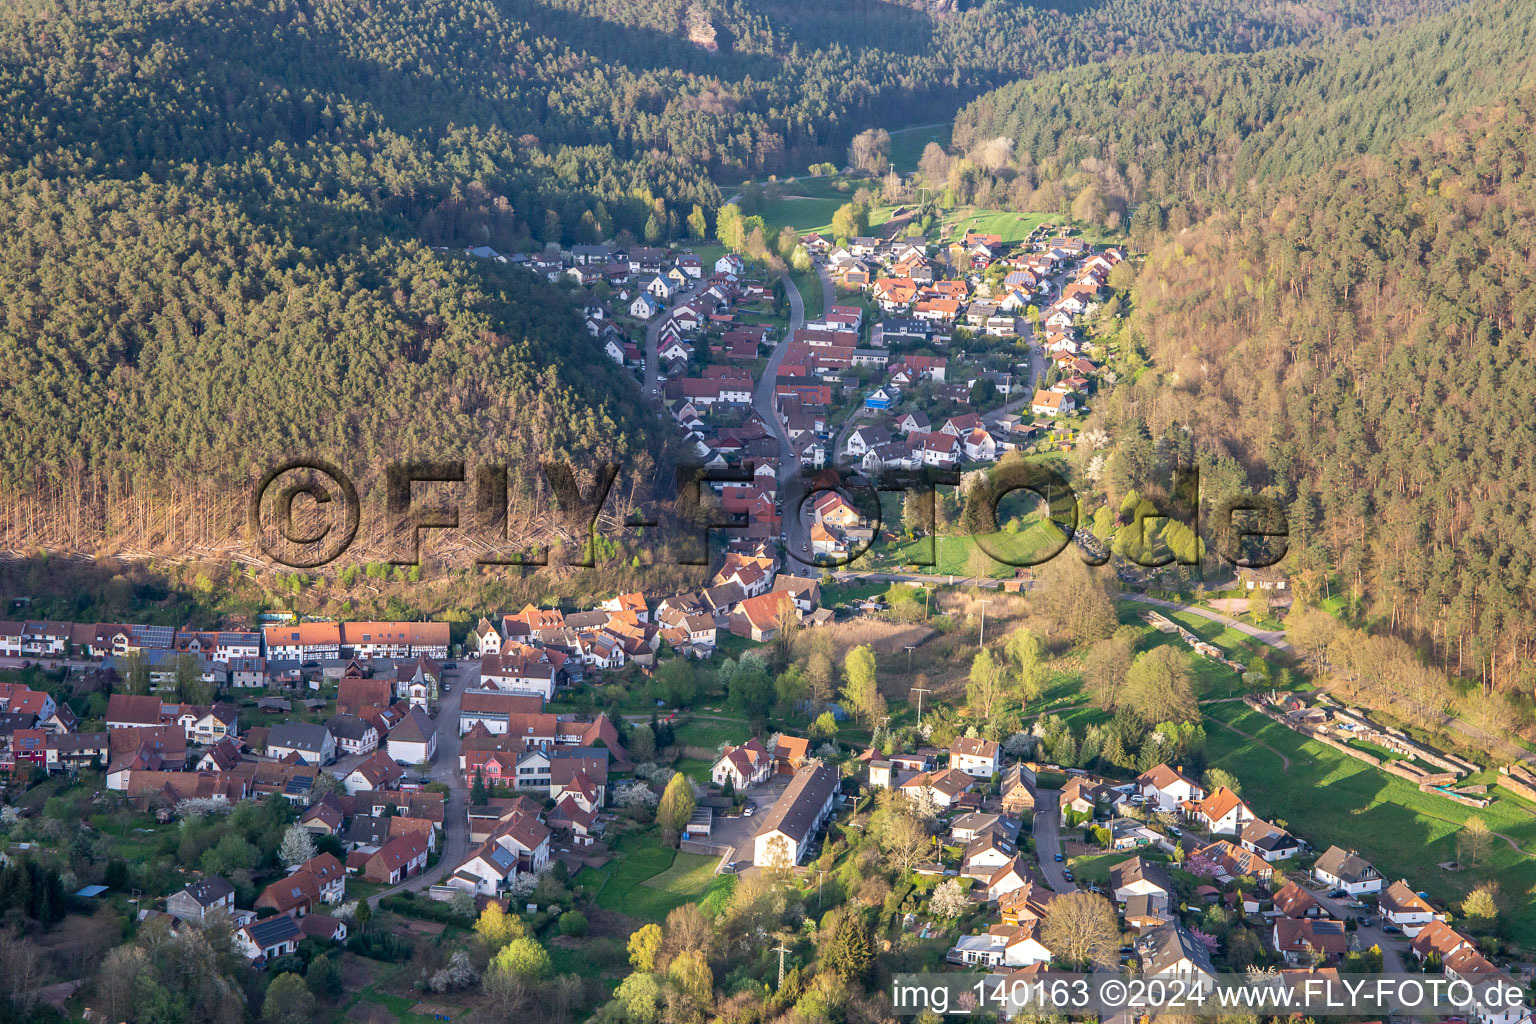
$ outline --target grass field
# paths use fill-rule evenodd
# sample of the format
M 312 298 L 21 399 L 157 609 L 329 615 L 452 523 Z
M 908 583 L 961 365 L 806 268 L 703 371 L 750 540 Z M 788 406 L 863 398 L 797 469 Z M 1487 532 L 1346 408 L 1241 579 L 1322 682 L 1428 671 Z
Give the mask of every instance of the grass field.
M 771 230 L 767 233 L 773 238 L 786 224 L 795 227 L 799 233 L 804 234 L 814 231 L 829 235 L 833 215 L 839 207 L 852 200 L 856 186 L 850 187 L 847 193 L 836 188 L 839 179 L 806 177 L 791 181 L 772 183 L 764 186 L 765 196 L 761 207 L 757 212 Z
M 1515 802 L 1496 795 L 1490 807 L 1479 810 L 1420 792 L 1416 786 L 1305 738 L 1239 704 L 1207 705 L 1206 717 L 1231 724 L 1291 760 L 1287 768 L 1278 754 L 1219 726 L 1207 725 L 1209 763 L 1234 772 L 1243 784 L 1243 795 L 1260 815 L 1281 819 L 1321 850 L 1332 844 L 1358 850 L 1389 879 L 1407 878 L 1411 884 L 1456 909 L 1469 890 L 1488 878 L 1497 879 L 1507 904 L 1505 921 L 1509 938 L 1528 951 L 1536 947 L 1536 854 L 1536 817 Z M 1508 836 L 1523 848 L 1518 851 L 1496 837 L 1483 865 L 1449 873 L 1436 865 L 1458 859 L 1456 836 L 1466 819 L 1480 816 L 1492 831 Z
M 890 156 L 894 169 L 900 174 L 910 174 L 916 170 L 923 150 L 931 141 L 947 147 L 950 141 L 952 125 L 947 123 L 920 126 L 890 131 L 891 143 Z
M 681 853 L 665 845 L 654 831 L 626 835 L 618 845 L 615 859 L 601 869 L 583 868 L 575 879 L 602 908 L 646 920 L 661 922 L 673 908 L 702 899 L 716 882 L 714 870 L 719 858 L 704 855 Z
M 945 240 L 959 239 L 969 230 L 985 234 L 999 234 L 1005 243 L 1012 243 L 1024 240 L 1039 225 L 1046 222 L 1058 222 L 1060 218 L 1049 214 L 1039 213 L 1020 213 L 970 208 L 963 208 L 947 212 L 944 218 Z
M 713 762 L 700 758 L 680 758 L 672 765 L 676 770 L 691 779 L 702 784 L 708 783 Z
M 810 321 L 819 319 L 825 311 L 823 307 L 823 292 L 818 274 L 813 269 L 808 271 L 791 271 L 790 275 L 802 298 L 806 319 Z
M 706 718 L 695 716 L 676 728 L 674 732 L 677 744 L 713 749 L 724 743 L 737 744 L 747 739 L 747 728 L 745 720 Z
M 1190 655 L 1189 661 L 1197 697 L 1204 699 L 1240 695 L 1251 690 L 1234 669 L 1196 654 L 1176 634 L 1151 631 L 1137 647 L 1138 653 L 1166 645 L 1173 645 Z M 1229 657 L 1246 660 L 1249 655 L 1241 643 L 1245 636 L 1216 622 L 1186 613 L 1171 613 L 1171 617 L 1200 638 L 1217 646 Z M 1150 607 L 1132 602 L 1121 602 L 1118 611 L 1121 623 L 1146 626 L 1141 616 Z
M 970 535 L 939 536 L 930 556 L 930 538 L 920 538 L 895 547 L 893 554 L 899 565 L 906 566 L 910 560 L 935 560 L 936 565 L 913 570 L 938 575 L 973 576 L 972 554 L 976 547 L 976 539 Z M 987 548 L 1019 562 L 1060 545 L 1062 536 L 1050 522 L 1035 520 L 1017 534 L 1001 531 L 987 536 Z M 1012 578 L 1016 566 L 989 559 L 991 568 L 985 575 L 996 578 Z

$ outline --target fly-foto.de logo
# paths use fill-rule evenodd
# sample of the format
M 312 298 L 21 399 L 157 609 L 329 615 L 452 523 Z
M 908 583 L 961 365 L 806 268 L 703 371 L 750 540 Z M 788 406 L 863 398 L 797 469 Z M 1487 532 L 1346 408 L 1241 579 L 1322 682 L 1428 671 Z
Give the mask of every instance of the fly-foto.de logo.
M 1082 523 L 1083 503 L 1067 478 L 1047 463 L 1002 463 L 984 476 L 968 475 L 961 501 L 967 508 L 966 530 L 940 528 L 937 507 L 941 488 L 959 495 L 960 474 L 939 469 L 867 477 L 834 469 L 781 484 L 749 462 L 740 467 L 681 466 L 669 488 L 657 486 L 649 504 L 618 521 L 617 532 L 666 538 L 667 560 L 676 565 L 707 565 L 711 534 L 749 536 L 780 546 L 787 561 L 818 570 L 857 567 L 897 528 L 886 529 L 884 508 L 917 509 L 915 540 L 905 546 L 900 564 L 915 569 L 936 567 L 940 535 L 966 532 L 981 551 L 1002 566 L 1037 566 L 1069 551 L 1090 565 L 1104 565 L 1111 553 Z M 467 540 L 473 563 L 490 566 L 548 565 L 548 548 L 530 544 L 526 515 L 512 532 L 509 508 L 514 490 L 530 483 L 504 462 L 468 466 L 464 461 L 416 461 L 391 464 L 381 476 L 383 505 L 364 503 L 365 490 L 344 470 L 327 460 L 297 457 L 265 471 L 252 490 L 248 526 L 258 548 L 275 563 L 294 568 L 319 568 L 337 561 L 364 535 L 383 544 L 388 563 L 419 565 L 423 538 L 431 531 L 454 531 Z M 1123 559 L 1148 568 L 1200 564 L 1213 555 L 1229 565 L 1260 567 L 1277 564 L 1287 551 L 1288 522 L 1283 508 L 1271 497 L 1241 493 L 1216 503 L 1202 503 L 1197 468 L 1179 469 L 1160 501 L 1144 498 L 1117 530 Z M 543 515 L 562 535 L 583 541 L 593 537 L 621 467 L 607 462 L 588 471 L 586 484 L 569 463 L 544 462 L 537 469 Z M 1049 526 L 1050 542 L 1022 554 L 998 529 L 1004 507 L 1022 501 Z M 1151 540 L 1158 526 L 1178 522 L 1200 541 L 1177 552 Z M 593 567 L 588 547 L 566 567 Z M 830 527 L 849 541 L 841 546 L 823 545 Z M 742 494 L 760 499 L 743 507 Z M 832 508 L 849 523 L 833 522 Z

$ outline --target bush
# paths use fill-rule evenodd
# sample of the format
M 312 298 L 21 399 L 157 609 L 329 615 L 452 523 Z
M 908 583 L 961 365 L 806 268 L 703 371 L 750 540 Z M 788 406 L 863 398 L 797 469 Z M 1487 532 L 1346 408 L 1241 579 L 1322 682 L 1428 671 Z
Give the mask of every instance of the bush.
M 448 925 L 465 925 L 467 920 L 460 911 L 450 903 L 429 899 L 415 899 L 413 892 L 381 898 L 378 909 Z
M 579 910 L 571 910 L 562 914 L 558 920 L 558 929 L 562 935 L 574 937 L 584 935 L 587 929 L 588 923 L 586 918 Z

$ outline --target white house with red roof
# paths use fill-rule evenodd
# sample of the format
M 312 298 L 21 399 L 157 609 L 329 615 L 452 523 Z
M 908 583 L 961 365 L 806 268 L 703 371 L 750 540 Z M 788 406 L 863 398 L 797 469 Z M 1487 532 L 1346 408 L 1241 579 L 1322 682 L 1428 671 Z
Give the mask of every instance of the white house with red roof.
M 740 746 L 727 746 L 712 768 L 711 779 L 718 786 L 723 786 L 727 780 L 731 781 L 734 789 L 740 791 L 768 780 L 774 773 L 774 760 L 759 739 L 753 737 Z
M 1172 768 L 1163 762 L 1139 776 L 1136 781 L 1137 790 L 1144 797 L 1155 804 L 1154 810 L 1176 812 L 1187 802 L 1204 800 L 1207 791 L 1199 784 L 1182 773 L 1181 769 Z
M 1224 786 L 1218 788 L 1202 801 L 1190 803 L 1188 816 L 1214 834 L 1239 834 L 1246 824 L 1256 819 L 1252 811 L 1235 792 Z

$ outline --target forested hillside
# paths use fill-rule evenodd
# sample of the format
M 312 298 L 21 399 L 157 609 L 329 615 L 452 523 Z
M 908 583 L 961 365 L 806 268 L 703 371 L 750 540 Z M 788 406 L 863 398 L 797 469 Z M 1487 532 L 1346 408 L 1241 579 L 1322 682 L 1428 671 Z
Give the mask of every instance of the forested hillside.
M 631 379 L 610 370 L 556 292 L 483 267 L 452 266 L 427 247 L 487 244 L 506 249 L 631 236 L 656 243 L 680 238 L 722 201 L 718 181 L 803 168 L 807 159 L 840 155 L 854 130 L 952 114 L 954 103 L 1018 76 L 1151 52 L 1240 51 L 1365 31 L 1443 7 L 1451 0 L 1331 0 L 1261 7 L 1229 0 L 1111 0 L 1050 10 L 1011 1 L 924 9 L 866 0 L 832 9 L 804 0 L 599 0 L 20 0 L 0 6 L 0 320 L 0 547 L 219 545 L 239 524 L 240 487 L 279 454 L 309 453 L 375 469 L 378 454 L 507 456 L 526 469 L 537 457 L 620 458 L 643 480 L 654 452 Z
M 1536 71 L 1536 10 L 1527 4 L 1476 4 L 1391 30 L 1313 46 L 1287 46 L 1259 53 L 1162 56 L 1097 64 L 1011 84 L 979 98 L 958 114 L 953 135 L 957 149 L 1003 151 L 1007 157 L 1003 178 L 1023 177 L 1032 185 L 1079 175 L 1078 189 L 1093 187 L 1105 203 L 1122 207 L 1153 199 L 1160 210 L 1187 203 L 1198 209 L 1202 196 L 1223 195 L 1252 181 L 1318 172 L 1356 153 L 1386 154 L 1401 142 L 1427 134 L 1446 118 L 1497 102 Z
M 1536 8 L 1516 2 L 1483 2 L 1371 42 L 1242 58 L 1149 60 L 1004 90 L 976 104 L 960 118 L 956 135 L 974 142 L 996 131 L 1017 130 L 1020 157 L 1033 153 L 1057 175 L 1121 175 L 1136 237 L 1151 249 L 1133 290 L 1133 312 L 1120 336 L 1130 372 L 1097 406 L 1112 440 L 1103 483 L 1114 501 L 1125 488 L 1152 483 L 1181 450 L 1279 496 L 1292 508 L 1293 552 L 1287 562 L 1303 595 L 1342 594 L 1364 620 L 1423 644 L 1440 664 L 1510 694 L 1530 691 L 1536 544 L 1528 522 L 1536 495 L 1531 410 L 1536 407 L 1536 94 L 1532 87 Z M 1023 173 L 1016 162 L 997 174 Z

